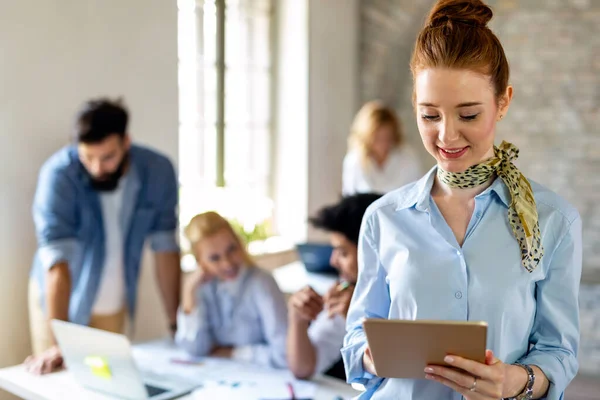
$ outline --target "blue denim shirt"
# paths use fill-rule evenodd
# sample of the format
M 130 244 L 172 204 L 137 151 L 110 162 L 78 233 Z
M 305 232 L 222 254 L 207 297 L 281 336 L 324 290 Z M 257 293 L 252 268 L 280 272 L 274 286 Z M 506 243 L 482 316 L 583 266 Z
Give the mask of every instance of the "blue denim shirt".
M 362 318 L 455 320 L 488 321 L 487 347 L 503 362 L 537 365 L 549 379 L 551 385 L 545 398 L 553 400 L 563 399 L 563 392 L 578 370 L 577 356 L 579 341 L 578 291 L 582 268 L 582 221 L 576 209 L 557 195 L 539 184 L 531 183 L 537 205 L 541 235 L 545 252 L 541 264 L 530 274 L 521 264 L 520 250 L 507 219 L 507 213 L 511 200 L 508 188 L 497 178 L 490 187 L 475 197 L 475 207 L 461 247 L 430 194 L 436 172 L 435 166 L 424 178 L 388 194 L 372 204 L 364 216 L 358 251 L 359 276 L 347 317 L 347 333 L 342 351 L 348 380 L 366 385 L 367 389 L 359 399 L 460 400 L 462 396 L 437 382 L 421 379 L 385 379 L 374 376 L 364 370 L 362 358 L 367 343 L 362 324 Z
M 105 241 L 102 211 L 98 193 L 92 187 L 79 159 L 76 146 L 69 146 L 60 150 L 48 159 L 41 169 L 33 205 L 33 216 L 38 244 L 38 248 L 34 258 L 31 275 L 40 288 L 41 304 L 45 310 L 45 273 L 58 262 L 68 262 L 71 278 L 71 292 L 68 315 L 71 322 L 87 325 L 89 321 L 102 275 L 105 255 Z M 133 145 L 130 151 L 130 164 L 127 175 L 120 218 L 124 235 L 124 255 L 126 298 L 130 317 L 134 316 L 138 281 L 143 247 L 146 239 L 150 239 L 152 249 L 156 252 L 167 252 L 180 251 L 176 241 L 178 186 L 173 164 L 164 156 L 150 149 Z

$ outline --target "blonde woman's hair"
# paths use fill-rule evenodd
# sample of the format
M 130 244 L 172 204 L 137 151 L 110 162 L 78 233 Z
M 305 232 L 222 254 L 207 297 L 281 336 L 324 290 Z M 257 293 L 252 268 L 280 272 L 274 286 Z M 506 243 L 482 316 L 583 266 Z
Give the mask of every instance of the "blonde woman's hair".
M 356 115 L 352 124 L 349 140 L 349 150 L 353 150 L 359 153 L 362 162 L 365 166 L 371 154 L 371 148 L 373 141 L 375 132 L 381 127 L 387 125 L 391 126 L 393 133 L 396 146 L 403 145 L 404 138 L 399 119 L 393 109 L 385 106 L 382 102 L 376 100 L 365 103 Z
M 210 211 L 194 216 L 184 230 L 184 235 L 190 243 L 192 250 L 197 261 L 199 262 L 199 255 L 195 253 L 196 244 L 200 242 L 204 239 L 212 236 L 224 229 L 231 233 L 234 238 L 239 245 L 243 254 L 244 261 L 247 267 L 252 267 L 256 264 L 248 252 L 246 246 L 233 229 L 230 223 L 217 212 Z

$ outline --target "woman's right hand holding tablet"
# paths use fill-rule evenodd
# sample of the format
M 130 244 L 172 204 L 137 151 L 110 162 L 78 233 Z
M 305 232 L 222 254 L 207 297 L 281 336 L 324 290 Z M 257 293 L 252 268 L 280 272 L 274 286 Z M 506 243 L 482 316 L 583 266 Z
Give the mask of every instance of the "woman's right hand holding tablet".
M 363 356 L 363 367 L 366 372 L 368 372 L 373 375 L 377 375 L 371 353 L 370 348 L 367 346 L 365 349 Z

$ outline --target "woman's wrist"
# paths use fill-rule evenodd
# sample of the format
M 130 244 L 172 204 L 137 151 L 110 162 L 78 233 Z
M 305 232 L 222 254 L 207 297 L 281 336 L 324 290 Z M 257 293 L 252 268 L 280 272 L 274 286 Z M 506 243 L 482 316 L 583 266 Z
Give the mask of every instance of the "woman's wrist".
M 371 373 L 371 371 L 369 371 L 369 360 L 366 354 L 366 352 L 363 352 L 362 360 L 363 368 L 364 371 Z
M 195 307 L 195 301 L 193 297 L 194 296 L 186 295 L 188 294 L 184 295 L 182 300 L 181 303 L 181 308 L 183 312 L 183 313 L 187 315 L 191 313 Z
M 308 330 L 308 329 L 310 325 L 311 321 L 308 321 L 300 317 L 295 311 L 291 310 L 288 313 L 288 321 L 289 325 L 291 328 L 295 328 L 303 330 Z
M 202 270 L 198 269 L 191 276 L 187 277 L 187 281 L 185 282 L 183 290 L 183 294 L 181 304 L 184 314 L 189 314 L 193 311 L 196 306 L 196 299 L 198 288 L 200 287 L 204 273 Z
M 513 398 L 517 396 L 522 393 L 526 386 L 528 381 L 528 376 L 527 372 L 523 367 L 516 365 L 507 365 L 508 370 L 506 375 L 507 379 L 505 381 L 503 393 L 503 398 Z

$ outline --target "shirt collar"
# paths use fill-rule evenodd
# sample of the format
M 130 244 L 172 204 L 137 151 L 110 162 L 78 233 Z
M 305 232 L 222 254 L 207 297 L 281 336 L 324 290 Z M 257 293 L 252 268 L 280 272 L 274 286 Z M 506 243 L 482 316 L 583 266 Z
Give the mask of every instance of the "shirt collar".
M 240 293 L 242 282 L 244 282 L 245 278 L 248 273 L 248 267 L 242 267 L 238 275 L 235 279 L 228 281 L 217 281 L 216 287 L 218 291 L 224 291 L 230 295 L 230 296 L 235 297 Z
M 396 211 L 413 207 L 419 211 L 428 212 L 430 207 L 431 191 L 437 171 L 437 166 L 433 166 L 421 179 L 417 181 L 406 191 L 400 191 L 397 196 L 396 201 Z M 511 199 L 510 193 L 505 183 L 500 178 L 496 178 L 490 186 L 477 197 L 483 196 L 492 192 L 496 194 L 506 207 L 510 207 Z
M 417 181 L 406 191 L 400 191 L 397 196 L 396 201 L 396 210 L 406 209 L 415 206 L 416 209 L 420 211 L 429 211 L 430 194 L 433 184 L 437 167 L 434 167 L 427 172 L 421 179 Z
M 509 189 L 501 178 L 497 177 L 491 185 L 483 192 L 479 196 L 483 196 L 492 192 L 496 194 L 496 195 L 502 202 L 506 207 L 510 207 L 512 201 Z

